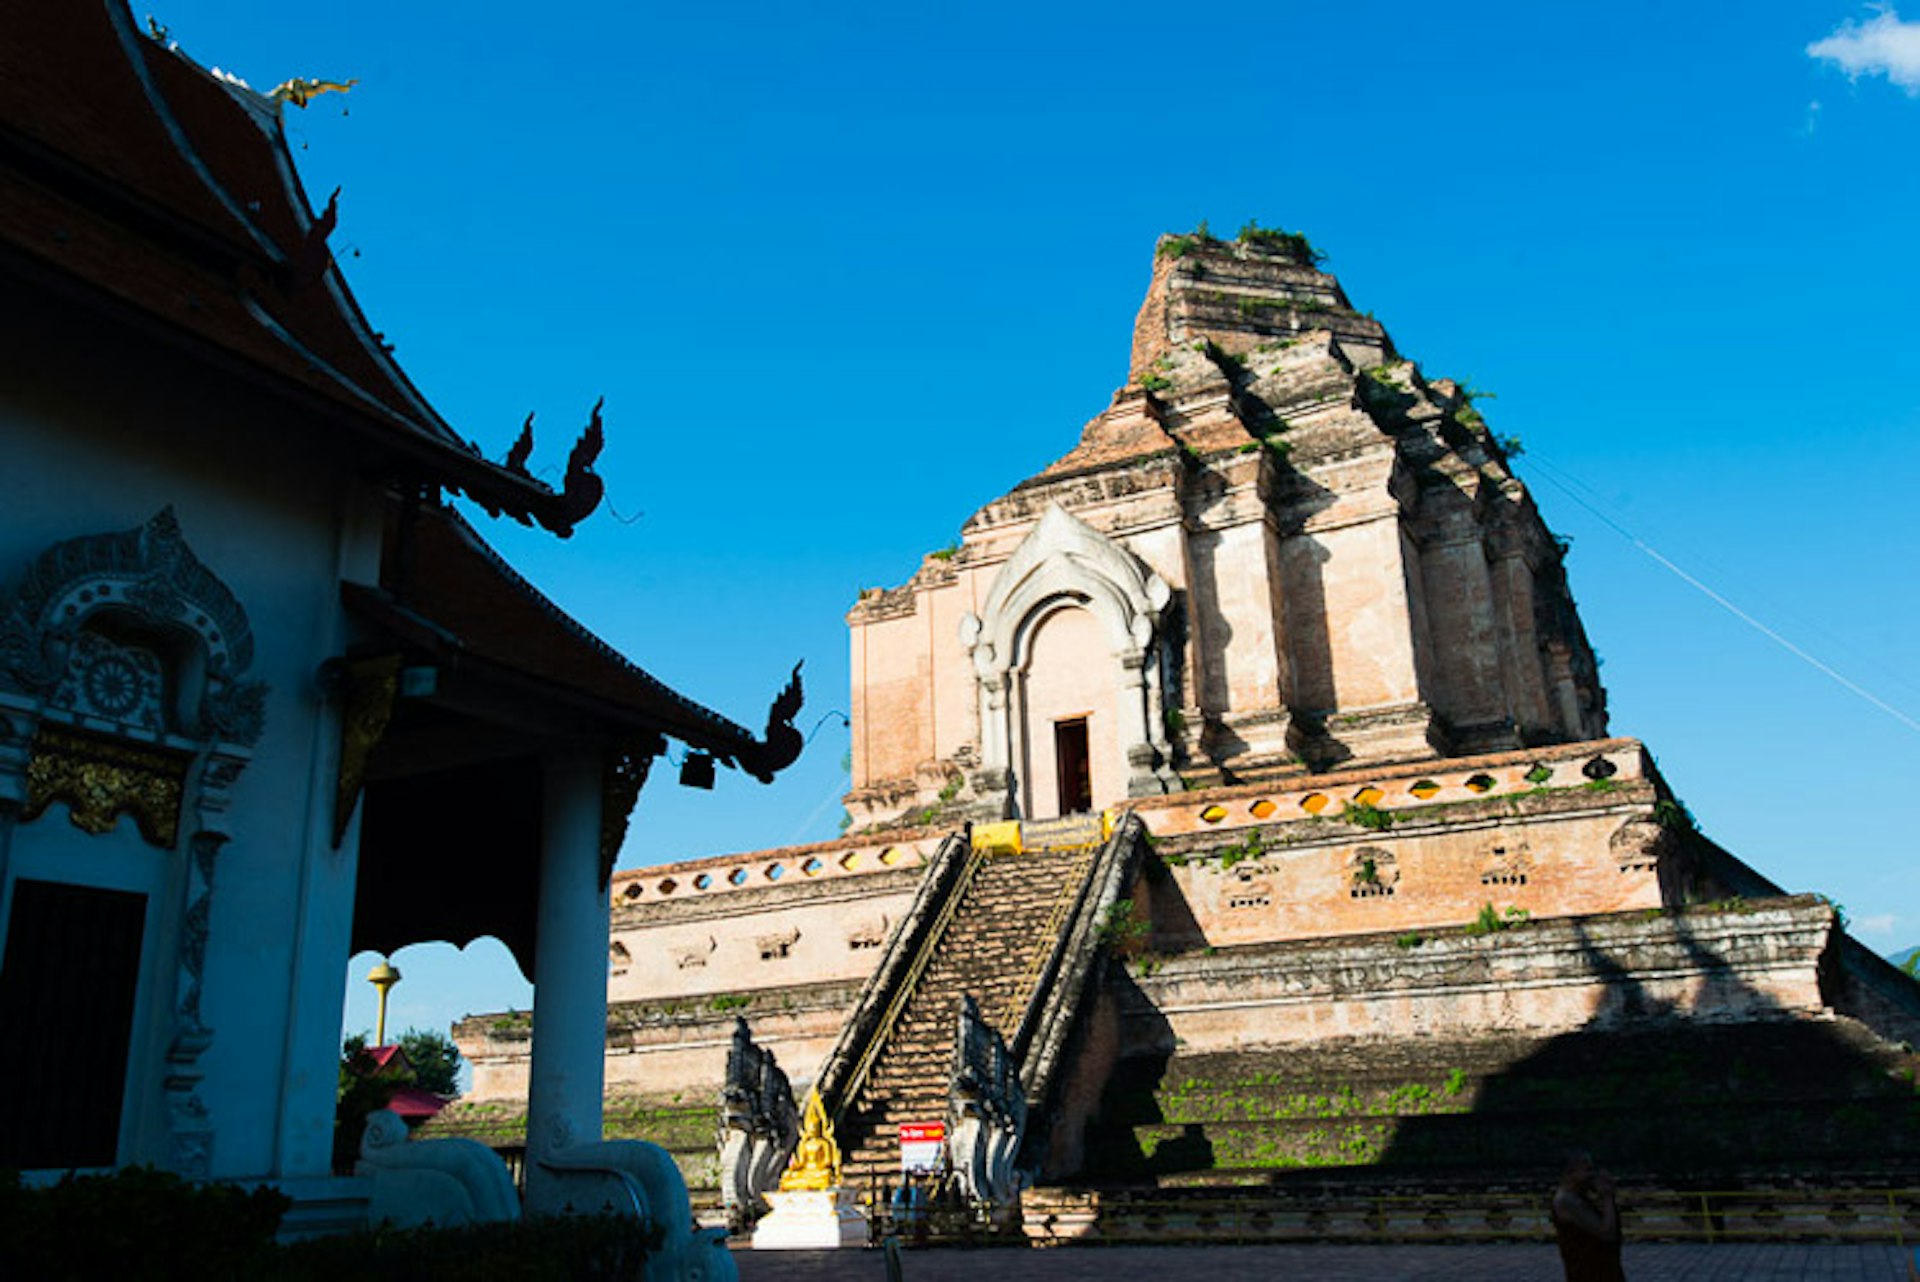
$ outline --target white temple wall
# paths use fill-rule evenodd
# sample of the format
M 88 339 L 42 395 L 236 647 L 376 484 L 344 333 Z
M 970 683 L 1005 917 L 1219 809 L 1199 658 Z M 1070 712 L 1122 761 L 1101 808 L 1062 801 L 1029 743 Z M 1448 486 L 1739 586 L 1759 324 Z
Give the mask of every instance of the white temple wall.
M 201 1011 L 216 1040 L 201 1061 L 214 1134 L 211 1172 L 222 1177 L 325 1174 L 329 1164 L 340 1007 L 353 900 L 354 838 L 336 853 L 325 838 L 333 775 L 330 725 L 317 692 L 316 669 L 346 641 L 337 585 L 344 568 L 370 578 L 378 557 L 379 525 L 342 519 L 345 478 L 276 413 L 257 411 L 245 395 L 169 386 L 159 372 L 117 363 L 111 373 L 95 365 L 41 364 L 30 392 L 19 379 L 0 380 L 0 440 L 7 466 L 0 470 L 0 581 L 12 585 L 40 552 L 66 539 L 135 529 L 171 505 L 187 545 L 238 598 L 254 633 L 255 655 L 248 676 L 269 683 L 264 733 L 231 793 L 230 840 L 217 858 Z M 70 823 L 64 802 L 15 831 L 7 876 L 95 885 L 145 893 L 148 903 L 119 1161 L 167 1162 L 168 1126 L 161 1082 L 176 997 L 187 840 L 195 825 L 191 804 L 182 809 L 179 846 L 169 854 L 144 841 L 127 816 L 109 833 L 89 837 Z
M 839 980 L 864 981 L 878 963 L 888 933 L 905 915 L 917 886 L 918 866 L 909 875 L 879 874 L 827 883 L 835 893 L 824 895 L 759 891 L 717 896 L 712 902 L 667 905 L 637 921 L 634 914 L 616 911 L 610 947 L 617 944 L 611 967 L 609 1001 L 672 1000 Z

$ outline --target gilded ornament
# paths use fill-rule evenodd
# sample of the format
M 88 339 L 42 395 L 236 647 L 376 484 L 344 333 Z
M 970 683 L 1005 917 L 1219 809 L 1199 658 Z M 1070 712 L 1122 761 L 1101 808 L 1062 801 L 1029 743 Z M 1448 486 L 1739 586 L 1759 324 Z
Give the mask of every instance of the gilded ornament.
M 28 796 L 23 818 L 28 821 L 38 818 L 53 802 L 65 802 L 73 825 L 95 836 L 111 831 L 122 814 L 132 814 L 144 839 L 157 846 L 171 850 L 177 841 L 188 759 L 183 755 L 44 723 L 36 733 L 27 770 Z
M 396 653 L 355 660 L 347 665 L 342 712 L 342 736 L 334 812 L 333 841 L 337 848 L 343 838 L 364 787 L 365 775 L 370 756 L 386 732 L 397 698 L 402 657 Z

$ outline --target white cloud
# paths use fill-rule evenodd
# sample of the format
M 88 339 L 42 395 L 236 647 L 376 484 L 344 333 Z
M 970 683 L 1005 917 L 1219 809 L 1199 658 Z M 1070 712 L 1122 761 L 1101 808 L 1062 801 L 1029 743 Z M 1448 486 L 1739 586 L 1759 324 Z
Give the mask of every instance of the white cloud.
M 1861 933 L 1879 935 L 1891 935 L 1897 920 L 1896 916 L 1892 914 L 1863 915 L 1853 921 L 1853 926 Z
M 1852 78 L 1881 73 L 1912 96 L 1920 96 L 1920 22 L 1903 22 L 1891 6 L 1880 9 L 1874 17 L 1864 22 L 1843 24 L 1828 36 L 1807 46 L 1807 53 L 1814 58 L 1835 63 Z

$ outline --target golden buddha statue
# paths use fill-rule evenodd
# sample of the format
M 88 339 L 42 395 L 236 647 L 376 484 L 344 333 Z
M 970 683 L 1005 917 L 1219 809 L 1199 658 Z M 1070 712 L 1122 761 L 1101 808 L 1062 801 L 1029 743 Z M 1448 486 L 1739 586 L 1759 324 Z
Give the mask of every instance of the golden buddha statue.
M 791 1160 L 780 1181 L 781 1191 L 812 1191 L 832 1189 L 839 1185 L 840 1155 L 832 1134 L 832 1129 L 817 1092 L 810 1091 L 804 1109 L 800 1137 Z

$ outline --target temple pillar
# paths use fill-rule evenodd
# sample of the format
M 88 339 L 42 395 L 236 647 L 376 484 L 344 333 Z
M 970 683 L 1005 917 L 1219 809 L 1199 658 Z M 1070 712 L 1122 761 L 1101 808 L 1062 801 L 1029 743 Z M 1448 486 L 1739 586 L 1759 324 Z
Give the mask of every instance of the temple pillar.
M 1162 754 L 1156 747 L 1149 719 L 1145 649 L 1126 652 L 1118 658 L 1121 675 L 1117 707 L 1117 727 L 1125 756 L 1127 797 L 1159 795 L 1170 791 L 1162 776 Z
M 544 767 L 544 810 L 535 949 L 534 999 L 527 1136 L 527 1212 L 552 1215 L 569 1211 L 569 1185 L 541 1162 L 575 1145 L 597 1143 L 602 1135 L 609 915 L 608 891 L 601 878 L 602 773 L 599 757 L 585 752 L 549 758 Z

